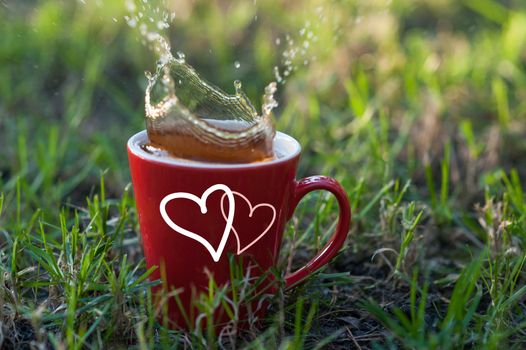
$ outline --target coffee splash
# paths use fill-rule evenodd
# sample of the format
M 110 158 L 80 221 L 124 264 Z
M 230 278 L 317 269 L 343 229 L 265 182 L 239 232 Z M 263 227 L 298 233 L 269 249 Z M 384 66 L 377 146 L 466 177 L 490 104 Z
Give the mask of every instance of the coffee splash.
M 276 90 L 276 84 L 272 83 L 267 86 L 263 99 L 262 114 L 258 113 L 242 90 L 241 81 L 234 82 L 235 94 L 230 95 L 203 79 L 185 60 L 184 55 L 180 54 L 176 58 L 172 55 L 167 41 L 161 36 L 150 38 L 150 42 L 157 42 L 155 48 L 160 57 L 155 74 L 147 74 L 148 82 L 145 97 L 146 123 L 149 139 L 152 145 L 165 150 L 176 157 L 213 162 L 241 163 L 262 161 L 273 158 L 273 141 L 275 130 L 272 119 L 272 109 L 278 105 L 273 96 Z

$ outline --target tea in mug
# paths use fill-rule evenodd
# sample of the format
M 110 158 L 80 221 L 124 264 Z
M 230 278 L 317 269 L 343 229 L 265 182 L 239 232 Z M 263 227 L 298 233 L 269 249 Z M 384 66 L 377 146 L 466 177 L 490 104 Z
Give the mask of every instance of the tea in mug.
M 146 112 L 146 125 L 151 147 L 165 150 L 170 156 L 191 160 L 227 163 L 250 163 L 273 159 L 273 141 L 275 130 L 272 120 L 271 111 L 276 104 L 273 97 L 276 87 L 275 83 L 270 84 L 265 91 L 263 111 L 260 116 L 241 89 L 241 82 L 235 81 L 236 94 L 230 95 L 202 79 L 193 68 L 184 62 L 184 58 L 177 59 L 171 55 L 159 64 L 155 75 L 150 76 L 145 98 Z

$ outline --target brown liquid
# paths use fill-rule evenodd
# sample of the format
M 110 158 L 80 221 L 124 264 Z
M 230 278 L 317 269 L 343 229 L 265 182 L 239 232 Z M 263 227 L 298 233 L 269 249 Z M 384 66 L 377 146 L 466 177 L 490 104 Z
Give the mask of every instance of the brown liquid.
M 182 125 L 172 124 L 169 128 L 166 124 L 161 128 L 156 128 L 148 124 L 148 135 L 150 142 L 150 146 L 166 151 L 170 155 L 182 159 L 218 163 L 249 163 L 267 161 L 274 159 L 272 140 L 265 135 L 261 135 L 261 137 L 253 137 L 242 140 L 236 140 L 229 143 L 222 140 L 219 145 L 217 141 L 197 136 L 193 134 L 186 128 Z M 213 126 L 231 132 L 243 132 L 243 124 L 237 121 L 216 121 L 208 120 L 208 123 Z
M 251 163 L 273 159 L 273 140 L 275 133 L 271 112 L 277 104 L 273 98 L 276 87 L 272 82 L 265 90 L 264 101 L 261 115 L 259 115 L 243 92 L 239 81 L 234 82 L 236 94 L 230 95 L 202 79 L 192 67 L 185 63 L 183 59 L 175 59 L 167 50 L 165 57 L 158 62 L 158 68 L 155 75 L 150 75 L 145 97 L 146 127 L 151 146 L 167 151 L 173 156 L 189 160 L 226 163 Z

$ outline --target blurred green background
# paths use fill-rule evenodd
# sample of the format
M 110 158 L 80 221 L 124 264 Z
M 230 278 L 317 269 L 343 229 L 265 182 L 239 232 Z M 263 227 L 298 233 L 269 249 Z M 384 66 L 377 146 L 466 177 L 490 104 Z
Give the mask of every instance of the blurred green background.
M 446 142 L 467 143 L 471 155 L 483 154 L 494 126 L 507 136 L 500 138 L 510 142 L 522 139 L 526 101 L 523 97 L 526 18 L 517 1 L 506 4 L 490 1 L 368 1 L 248 2 L 176 1 L 168 5 L 177 15 L 169 34 L 174 49 L 185 52 L 188 61 L 209 80 L 231 93 L 234 79 L 241 79 L 249 97 L 258 105 L 265 85 L 274 79 L 273 66 L 283 66 L 283 54 L 289 46 L 284 38 L 289 35 L 300 49 L 305 35 L 299 34 L 302 28 L 315 34 L 317 41 L 310 40 L 307 52 L 297 60 L 296 70 L 279 91 L 280 110 L 276 113 L 277 127 L 300 139 L 306 151 L 320 157 L 306 157 L 306 166 L 344 168 L 356 179 L 377 175 L 392 177 L 402 171 L 411 178 L 422 161 L 434 162 Z M 155 69 L 155 57 L 141 43 L 139 34 L 125 23 L 126 9 L 121 1 L 96 2 L 50 1 L 3 1 L 1 15 L 1 95 L 3 143 L 7 145 L 2 162 L 4 178 L 14 178 L 26 156 L 43 151 L 53 133 L 58 134 L 56 166 L 41 176 L 52 178 L 59 173 L 97 173 L 77 166 L 90 164 L 103 169 L 108 168 L 118 187 L 128 182 L 124 153 L 114 147 L 124 144 L 128 136 L 143 127 L 144 71 Z M 475 172 L 478 176 L 501 165 L 509 165 L 525 148 L 506 147 L 497 162 Z M 381 149 L 382 141 L 390 142 L 399 139 L 395 148 Z M 39 164 L 28 164 L 26 171 L 36 174 Z M 466 129 L 472 129 L 475 138 L 467 140 Z M 374 130 L 380 139 L 372 141 L 368 134 Z M 372 154 L 371 142 L 379 142 Z M 75 162 L 78 158 L 91 159 L 87 162 Z
M 307 32 L 312 32 L 318 40 L 311 40 L 305 54 L 298 53 L 294 72 L 279 89 L 279 109 L 276 113 L 277 128 L 298 137 L 305 150 L 303 166 L 311 171 L 324 171 L 346 179 L 352 187 L 361 179 L 368 179 L 365 186 L 373 188 L 386 179 L 400 176 L 417 180 L 421 177 L 423 163 L 435 164 L 440 160 L 444 146 L 448 142 L 454 146 L 455 175 L 451 180 L 469 192 L 461 199 L 469 200 L 480 187 L 491 181 L 496 170 L 516 167 L 523 174 L 519 159 L 524 152 L 525 78 L 524 73 L 526 18 L 521 1 L 416 1 L 260 1 L 255 4 L 244 1 L 174 1 L 168 5 L 177 15 L 169 34 L 174 50 L 185 51 L 187 59 L 204 77 L 229 92 L 233 92 L 232 81 L 240 78 L 249 97 L 258 105 L 265 85 L 274 79 L 274 65 L 283 71 L 288 35 L 301 50 Z M 137 31 L 127 26 L 123 18 L 128 14 L 122 1 L 85 1 L 3 1 L 1 6 L 0 83 L 1 130 L 4 149 L 0 163 L 4 188 L 10 190 L 17 175 L 24 174 L 33 178 L 31 191 L 39 201 L 46 183 L 59 178 L 65 181 L 44 198 L 55 204 L 89 190 L 91 180 L 97 181 L 99 169 L 108 169 L 108 180 L 117 194 L 129 181 L 124 146 L 128 136 L 143 128 L 143 95 L 146 81 L 143 71 L 155 69 L 155 56 L 143 45 Z
M 494 275 L 473 278 L 491 304 L 497 306 L 492 289 L 512 278 L 511 296 L 524 282 L 522 265 L 512 265 L 524 257 L 526 238 L 526 204 L 523 189 L 526 177 L 526 2 L 519 0 L 424 0 L 200 1 L 166 1 L 163 6 L 177 15 L 168 33 L 174 51 L 181 51 L 202 76 L 232 94 L 234 80 L 239 79 L 251 100 L 260 108 L 264 86 L 276 79 L 275 66 L 286 81 L 278 86 L 279 107 L 275 113 L 277 129 L 295 136 L 304 148 L 299 176 L 320 173 L 338 178 L 348 192 L 354 213 L 351 244 L 332 266 L 333 271 L 372 276 L 391 285 L 392 271 L 409 276 L 415 266 L 441 283 L 435 293 L 447 299 L 451 286 L 477 251 L 489 250 L 486 266 Z M 0 192 L 4 194 L 0 211 L 0 230 L 8 235 L 30 235 L 38 217 L 50 227 L 59 225 L 61 207 L 72 221 L 74 209 L 85 214 L 86 199 L 100 193 L 100 175 L 104 173 L 105 195 L 133 208 L 122 196 L 130 181 L 125 150 L 126 139 L 144 127 L 145 71 L 155 70 L 155 56 L 142 42 L 137 30 L 127 25 L 125 1 L 20 1 L 0 0 Z M 324 243 L 335 217 L 333 201 L 324 195 L 312 195 L 288 234 L 299 241 L 284 252 L 301 252 L 292 265 L 300 265 Z M 505 327 L 524 327 L 524 294 L 520 294 L 500 315 L 495 337 L 490 324 L 476 323 L 488 333 L 457 344 L 497 344 L 501 341 L 524 341 L 523 330 L 508 334 Z M 6 237 L 2 242 L 3 269 L 10 270 L 19 248 Z M 497 317 L 482 305 L 476 310 L 481 319 Z M 30 267 L 34 257 L 20 257 L 21 265 Z M 513 278 L 500 270 L 519 266 Z M 507 261 L 495 267 L 492 259 L 506 256 Z M 295 228 L 310 234 L 309 238 L 297 238 Z M 334 308 L 357 307 L 351 297 L 351 305 L 335 303 Z M 393 336 L 404 339 L 404 335 L 388 324 Z M 132 218 L 130 233 L 138 231 L 136 220 Z M 33 275 L 29 280 L 45 280 L 47 276 Z M 411 222 L 419 225 L 416 233 L 410 230 Z M 474 326 L 470 322 L 455 335 Z M 287 77 L 284 73 L 288 67 L 294 67 Z M 423 213 L 415 223 L 416 211 Z

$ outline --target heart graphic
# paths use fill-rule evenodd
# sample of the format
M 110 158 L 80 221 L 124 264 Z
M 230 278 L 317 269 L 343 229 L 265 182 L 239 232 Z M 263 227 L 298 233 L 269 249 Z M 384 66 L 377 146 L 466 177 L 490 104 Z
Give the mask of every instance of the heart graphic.
M 223 251 L 232 228 L 235 210 L 235 204 L 233 192 L 231 191 L 229 187 L 223 184 L 217 184 L 210 187 L 199 197 L 187 192 L 176 192 L 168 195 L 163 198 L 160 204 L 160 211 L 161 215 L 168 226 L 178 233 L 194 240 L 202 244 L 209 252 L 215 262 L 218 262 Z M 225 227 L 223 233 L 219 246 L 215 250 L 207 240 L 200 235 L 181 227 L 174 223 L 166 212 L 166 204 L 172 200 L 180 198 L 188 199 L 198 204 L 202 214 L 207 214 L 207 209 L 206 202 L 209 195 L 217 190 L 221 190 L 225 192 L 220 200 L 222 204 L 225 196 L 228 198 L 229 205 L 228 216 L 226 216 L 222 207 L 222 211 L 223 217 L 226 221 Z
M 241 247 L 240 239 L 235 227 L 232 226 L 232 230 L 236 238 L 237 242 L 237 253 L 238 255 L 242 253 L 248 249 L 258 241 L 269 231 L 273 224 L 276 218 L 276 211 L 274 207 L 270 204 L 266 203 L 262 203 L 252 206 L 252 204 L 247 197 L 240 193 L 232 190 L 233 195 L 236 195 L 242 198 L 248 205 L 250 209 L 249 213 L 249 217 L 252 217 L 256 209 L 264 207 L 267 207 L 271 209 L 273 214 L 269 224 L 256 239 L 255 239 L 249 244 L 242 248 Z M 224 219 L 228 221 L 229 217 L 225 214 L 224 203 L 224 199 L 227 194 L 225 193 L 221 199 L 221 211 Z M 230 205 L 231 201 L 229 199 L 229 213 L 230 211 Z

